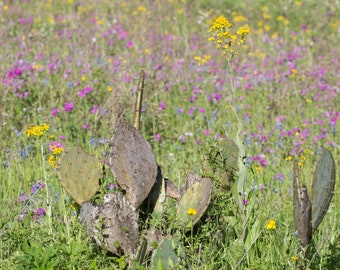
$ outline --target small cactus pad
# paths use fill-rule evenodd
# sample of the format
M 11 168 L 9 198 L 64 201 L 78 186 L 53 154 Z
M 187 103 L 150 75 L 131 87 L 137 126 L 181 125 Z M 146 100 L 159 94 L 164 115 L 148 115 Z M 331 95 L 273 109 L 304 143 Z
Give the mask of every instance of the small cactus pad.
M 235 182 L 234 176 L 238 168 L 238 160 L 239 150 L 237 146 L 231 139 L 227 138 L 223 138 L 218 140 L 216 144 L 211 147 L 209 153 L 205 157 L 202 168 L 205 176 L 214 178 L 215 179 L 221 179 L 221 187 L 225 189 L 230 190 Z
M 99 189 L 99 181 L 101 174 L 102 170 L 101 163 L 99 159 L 93 155 L 90 155 L 84 152 L 80 146 L 73 146 L 68 149 L 65 152 L 61 157 L 59 161 L 59 170 L 58 174 L 60 181 L 62 185 L 75 201 L 80 205 L 84 202 L 90 200 Z
M 139 215 L 135 208 L 131 204 L 122 193 L 109 193 L 104 196 L 104 202 L 103 206 L 97 206 L 90 208 L 85 205 L 91 212 L 89 221 L 88 218 L 88 212 L 80 210 L 84 213 L 82 219 L 86 221 L 86 225 L 88 234 L 93 237 L 98 245 L 115 254 L 121 256 L 124 254 L 129 254 L 131 258 L 136 254 L 139 238 L 139 232 L 138 221 Z
M 154 270 L 162 269 L 163 270 L 174 269 L 174 268 L 179 261 L 179 259 L 176 254 L 175 251 L 175 243 L 173 239 L 169 237 L 165 237 L 161 242 L 155 251 L 153 252 L 151 260 L 151 269 Z
M 157 172 L 157 165 L 155 156 L 149 143 L 146 141 L 138 130 L 132 126 L 124 122 L 120 122 L 116 127 L 113 135 L 109 161 L 110 167 L 111 170 L 121 188 L 125 190 L 128 198 L 134 207 L 137 209 L 148 195 L 156 180 Z
M 189 187 L 182 197 L 179 203 L 177 211 L 177 218 L 180 223 L 185 224 L 186 227 L 189 227 L 195 224 L 201 217 L 204 213 L 208 206 L 211 198 L 212 188 L 212 182 L 210 178 L 201 178 L 199 182 L 194 183 L 191 187 Z M 194 209 L 193 213 L 188 212 L 190 209 Z
M 332 199 L 335 183 L 335 163 L 333 157 L 331 153 L 328 149 L 323 149 L 315 164 L 313 177 L 312 190 L 312 210 L 313 208 L 312 217 L 312 222 L 313 232 L 315 231 L 324 217 L 327 212 Z

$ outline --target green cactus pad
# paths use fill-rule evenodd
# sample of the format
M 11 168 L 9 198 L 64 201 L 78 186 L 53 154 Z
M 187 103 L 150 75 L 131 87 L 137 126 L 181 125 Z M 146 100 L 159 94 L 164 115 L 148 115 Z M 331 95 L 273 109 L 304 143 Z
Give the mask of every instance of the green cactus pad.
M 170 237 L 168 237 L 163 239 L 157 248 L 153 253 L 151 260 L 151 269 L 153 270 L 157 270 L 161 269 L 163 270 L 174 269 L 174 268 L 179 261 L 179 259 L 176 254 L 175 251 L 175 244 L 174 240 Z
M 227 138 L 222 139 L 218 140 L 216 144 L 211 147 L 209 153 L 205 157 L 202 168 L 205 176 L 210 177 L 214 179 L 221 179 L 221 187 L 230 191 L 235 181 L 234 177 L 238 168 L 238 160 L 239 150 L 237 146 L 231 139 Z
M 127 197 L 135 208 L 138 208 L 150 192 L 150 191 L 156 180 L 157 172 L 157 165 L 155 156 L 149 143 L 145 141 L 141 133 L 135 127 L 123 122 L 116 126 L 111 143 L 112 147 L 111 148 L 109 162 L 111 170 L 121 188 L 126 191 Z
M 208 206 L 211 198 L 212 188 L 212 182 L 210 178 L 201 178 L 200 180 L 187 189 L 187 190 L 183 195 L 179 203 L 177 211 L 177 218 L 179 222 L 187 227 L 194 225 L 201 217 L 204 213 Z M 189 208 L 195 209 L 196 214 L 190 215 L 188 212 Z
M 312 217 L 312 222 L 313 232 L 315 231 L 321 222 L 327 212 L 332 199 L 335 183 L 335 163 L 333 157 L 331 153 L 328 149 L 323 149 L 315 164 L 313 177 L 312 190 L 312 210 L 313 208 Z
M 59 161 L 59 169 L 58 176 L 61 184 L 74 200 L 80 205 L 84 202 L 90 200 L 99 189 L 99 181 L 101 174 L 102 170 L 101 163 L 99 159 L 93 155 L 88 154 L 84 152 L 80 146 L 73 146 L 68 149 L 66 149 L 64 154 L 61 157 Z

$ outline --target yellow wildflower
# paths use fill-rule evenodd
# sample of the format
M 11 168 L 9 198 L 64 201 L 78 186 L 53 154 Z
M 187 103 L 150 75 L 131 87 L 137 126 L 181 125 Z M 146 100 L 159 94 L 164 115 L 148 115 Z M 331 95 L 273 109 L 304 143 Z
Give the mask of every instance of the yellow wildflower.
M 57 166 L 57 164 L 56 159 L 54 155 L 51 155 L 48 160 L 49 164 L 54 168 L 58 167 Z
M 44 131 L 48 131 L 49 129 L 49 125 L 45 123 L 44 124 L 43 126 L 35 126 L 29 127 L 26 131 L 27 138 L 28 136 L 29 138 L 32 134 L 32 136 L 36 136 L 40 137 L 44 135 Z
M 108 87 L 107 85 L 107 91 L 110 92 L 113 90 L 113 87 L 109 85 Z
M 298 257 L 296 256 L 292 256 L 292 260 L 295 261 L 299 260 L 298 259 Z
M 197 215 L 197 211 L 193 208 L 189 208 L 187 213 L 189 216 L 193 216 Z
M 276 222 L 272 219 L 269 220 L 268 219 L 265 227 L 267 230 L 274 230 L 278 227 L 276 227 Z
M 286 159 L 286 161 L 288 161 L 292 160 L 292 156 L 289 155 Z

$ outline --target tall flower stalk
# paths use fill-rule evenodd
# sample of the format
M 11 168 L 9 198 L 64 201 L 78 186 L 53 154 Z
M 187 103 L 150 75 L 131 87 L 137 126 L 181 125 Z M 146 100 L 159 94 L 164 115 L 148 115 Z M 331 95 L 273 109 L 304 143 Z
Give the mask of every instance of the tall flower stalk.
M 240 27 L 235 31 L 232 30 L 233 25 L 223 16 L 219 16 L 213 23 L 209 31 L 211 34 L 209 40 L 216 45 L 216 49 L 220 51 L 224 58 L 227 63 L 227 72 L 229 76 L 230 83 L 232 91 L 232 96 L 234 100 L 236 93 L 236 87 L 232 79 L 232 75 L 233 71 L 232 67 L 232 63 L 235 57 L 239 55 L 243 47 L 246 43 L 246 39 L 250 32 L 250 29 L 248 25 L 244 25 Z M 240 135 L 243 129 L 243 125 L 236 107 L 232 103 L 230 98 L 229 101 L 229 105 L 233 112 L 237 121 L 237 131 L 235 141 L 239 149 L 238 163 L 239 171 L 237 185 L 237 194 L 243 194 L 237 197 L 238 199 L 239 205 L 243 212 L 244 213 L 245 206 L 244 201 L 244 188 L 247 177 L 247 171 L 245 166 L 243 162 L 243 158 L 245 157 L 245 148 L 241 140 Z

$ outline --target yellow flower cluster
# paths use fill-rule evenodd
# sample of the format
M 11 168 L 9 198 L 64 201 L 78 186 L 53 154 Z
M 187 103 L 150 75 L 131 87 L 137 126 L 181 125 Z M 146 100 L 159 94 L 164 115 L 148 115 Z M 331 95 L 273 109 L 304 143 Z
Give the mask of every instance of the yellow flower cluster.
M 197 211 L 193 208 L 189 208 L 187 213 L 189 216 L 193 216 L 197 215 Z
M 54 168 L 58 167 L 57 166 L 57 157 L 61 155 L 60 154 L 64 151 L 64 148 L 55 146 L 54 144 L 53 146 L 51 146 L 52 153 L 51 154 L 48 160 L 49 164 Z
M 246 42 L 247 37 L 250 33 L 250 29 L 247 24 L 240 27 L 236 31 L 231 31 L 233 25 L 223 16 L 219 16 L 214 22 L 209 30 L 213 34 L 208 40 L 216 44 L 216 48 L 222 51 L 223 55 L 229 60 L 233 58 L 233 56 L 237 55 L 242 47 Z
M 27 137 L 34 136 L 40 137 L 43 136 L 45 131 L 48 131 L 50 126 L 47 124 L 45 123 L 41 126 L 35 126 L 29 127 L 26 131 L 26 133 Z
M 276 223 L 273 219 L 269 219 L 271 220 L 268 220 L 266 226 L 264 227 L 268 230 L 274 230 L 278 227 L 276 227 Z

